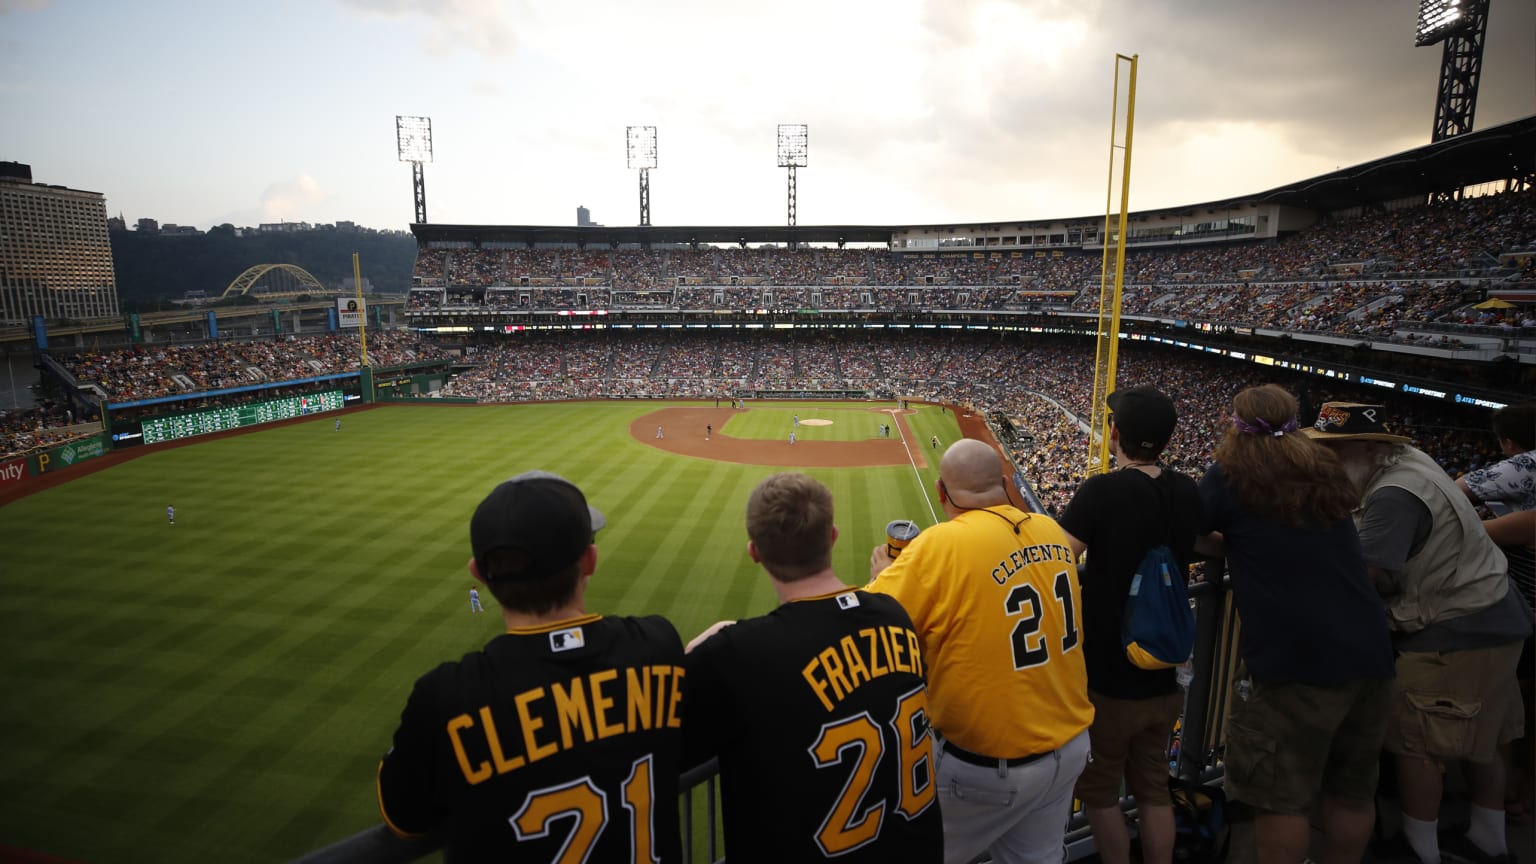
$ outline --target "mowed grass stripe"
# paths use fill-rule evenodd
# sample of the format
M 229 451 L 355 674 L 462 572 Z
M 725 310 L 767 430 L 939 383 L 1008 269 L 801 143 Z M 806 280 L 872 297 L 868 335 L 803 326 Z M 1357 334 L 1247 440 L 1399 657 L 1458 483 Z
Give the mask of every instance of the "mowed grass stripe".
M 11 805 L 0 812 L 0 834 L 11 844 L 87 861 L 271 861 L 290 857 L 377 822 L 371 777 L 414 679 L 435 664 L 476 649 L 503 629 L 498 615 L 467 613 L 468 514 L 490 488 L 515 472 L 543 467 L 577 481 L 610 516 L 588 602 L 591 610 L 614 614 L 666 613 L 687 639 L 715 620 L 765 613 L 776 603 L 767 577 L 745 554 L 744 507 L 751 488 L 775 468 L 706 462 L 663 453 L 628 438 L 628 424 L 664 402 L 478 407 L 392 406 L 346 415 L 337 433 L 333 417 L 157 452 L 0 508 L 0 536 L 9 556 L 0 580 L 0 682 L 9 696 L 0 707 L 0 779 Z M 866 578 L 868 553 L 890 517 L 916 518 L 920 502 L 910 467 L 813 470 L 835 493 L 841 537 L 835 551 L 837 571 L 855 585 Z M 790 416 L 850 415 L 827 429 L 856 441 L 882 421 L 869 407 L 811 404 L 763 407 L 759 419 L 788 431 Z M 177 526 L 166 524 L 165 505 L 177 506 Z

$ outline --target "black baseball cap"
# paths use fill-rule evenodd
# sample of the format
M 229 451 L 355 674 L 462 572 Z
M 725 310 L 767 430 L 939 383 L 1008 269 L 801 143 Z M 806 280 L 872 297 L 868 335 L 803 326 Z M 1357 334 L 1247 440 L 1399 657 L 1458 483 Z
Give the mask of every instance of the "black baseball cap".
M 1177 423 L 1177 412 L 1171 399 L 1155 387 L 1139 386 L 1113 391 L 1107 398 L 1107 404 L 1113 415 L 1113 422 L 1120 431 L 1124 440 L 1141 449 L 1160 452 L 1167 446 Z
M 473 556 L 483 578 L 490 580 L 493 576 L 486 564 L 486 555 L 493 551 L 509 551 L 522 554 L 505 557 L 495 577 L 541 578 L 561 571 L 575 563 L 591 543 L 595 532 L 607 523 L 603 514 L 589 505 L 580 489 L 563 477 L 544 471 L 530 471 L 515 476 L 497 486 L 478 506 L 471 520 L 470 531 Z

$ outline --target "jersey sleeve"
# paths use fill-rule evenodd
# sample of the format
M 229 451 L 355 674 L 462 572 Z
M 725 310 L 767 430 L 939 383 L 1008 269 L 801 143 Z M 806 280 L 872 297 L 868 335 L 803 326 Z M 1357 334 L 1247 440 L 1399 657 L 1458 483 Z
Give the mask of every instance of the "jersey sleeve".
M 944 578 L 949 574 L 960 572 L 962 562 L 956 559 L 957 550 L 952 525 L 946 522 L 924 529 L 888 568 L 862 590 L 888 596 L 896 600 L 908 615 L 927 655 L 937 655 L 948 641 L 960 610 L 958 599 L 952 595 L 957 580 Z
M 720 672 L 722 654 L 728 638 L 723 630 L 699 645 L 686 656 L 682 706 L 683 726 L 682 769 L 686 771 L 718 755 L 721 748 L 721 737 L 729 723 L 730 711 L 724 703 L 729 690 Z
M 426 726 L 424 709 L 427 703 L 428 680 L 425 676 L 417 682 L 401 716 L 401 722 L 394 735 L 393 745 L 380 762 L 376 780 L 378 800 L 381 816 L 387 827 L 398 836 L 410 838 L 428 833 L 435 825 L 433 777 L 435 772 L 431 762 L 430 730 Z
M 924 541 L 924 535 L 920 535 L 886 568 L 877 575 L 863 590 L 892 597 L 906 610 L 920 635 L 925 631 L 926 607 L 931 604 L 924 602 L 924 587 L 920 584 L 923 572 L 924 550 L 930 544 Z

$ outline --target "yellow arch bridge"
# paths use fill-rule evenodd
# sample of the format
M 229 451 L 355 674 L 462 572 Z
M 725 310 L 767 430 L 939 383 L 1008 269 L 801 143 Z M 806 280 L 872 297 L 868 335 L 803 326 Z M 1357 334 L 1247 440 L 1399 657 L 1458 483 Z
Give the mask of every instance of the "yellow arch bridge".
M 221 296 L 227 298 L 242 295 L 265 298 L 295 297 L 305 295 L 329 295 L 336 292 L 327 289 L 316 277 L 297 265 L 282 263 L 266 263 L 250 267 L 232 281 Z

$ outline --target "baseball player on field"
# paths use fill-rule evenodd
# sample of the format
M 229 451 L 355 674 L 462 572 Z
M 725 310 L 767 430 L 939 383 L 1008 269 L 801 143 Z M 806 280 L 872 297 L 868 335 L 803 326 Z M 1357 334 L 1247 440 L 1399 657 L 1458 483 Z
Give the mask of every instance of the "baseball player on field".
M 471 573 L 501 604 L 507 632 L 459 660 L 443 663 L 417 680 L 377 774 L 378 799 L 385 824 L 402 839 L 428 835 L 446 843 L 445 860 L 631 862 L 681 860 L 677 804 L 684 646 L 674 627 L 662 617 L 610 617 L 585 612 L 585 592 L 598 560 L 593 534 L 605 521 L 574 484 L 546 472 L 527 472 L 498 485 L 478 507 L 471 521 Z
M 689 645 L 683 713 L 687 718 L 684 763 L 691 766 L 718 755 L 723 788 L 725 843 L 731 864 L 775 864 L 833 859 L 851 864 L 942 861 L 943 827 L 937 801 L 921 651 L 909 617 L 892 598 L 851 589 L 832 571 L 831 552 L 836 536 L 831 491 L 805 474 L 785 473 L 768 477 L 753 490 L 747 505 L 748 554 L 766 570 L 781 605 L 764 616 L 712 627 Z
M 894 596 L 909 613 L 919 634 L 928 676 L 930 717 L 936 734 L 937 776 L 948 864 L 966 864 L 986 850 L 998 864 L 1060 862 L 1064 858 L 1063 831 L 1069 816 L 1074 784 L 1087 762 L 1093 709 L 1089 699 L 1082 646 L 1079 583 L 1069 540 L 1058 524 L 1044 515 L 1026 513 L 1009 504 L 999 455 L 987 443 L 964 438 L 948 448 L 941 460 L 937 490 L 948 520 L 922 531 L 893 562 L 883 541 L 872 550 L 870 591 Z

